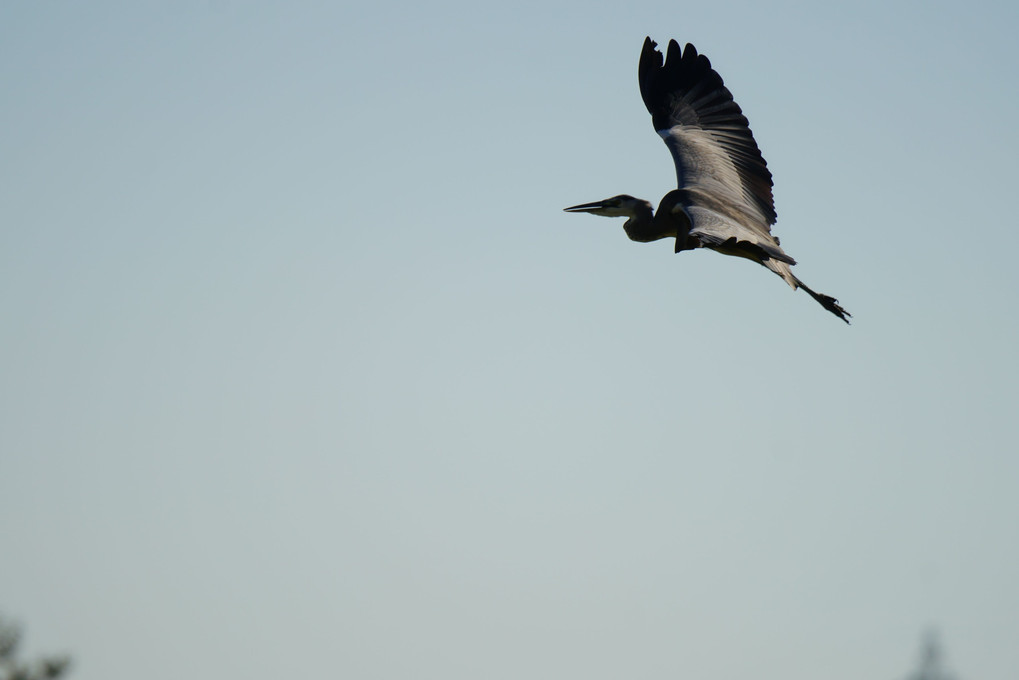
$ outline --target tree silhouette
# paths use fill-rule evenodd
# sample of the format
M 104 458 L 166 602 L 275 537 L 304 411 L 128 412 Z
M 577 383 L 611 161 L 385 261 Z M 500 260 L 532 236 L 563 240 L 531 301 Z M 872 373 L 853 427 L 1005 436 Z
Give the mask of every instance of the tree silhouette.
M 67 655 L 53 656 L 48 656 L 38 660 L 29 662 L 20 661 L 16 658 L 22 635 L 21 627 L 15 623 L 8 622 L 0 615 L 0 680 L 44 680 L 57 678 L 61 676 L 69 669 L 70 659 Z

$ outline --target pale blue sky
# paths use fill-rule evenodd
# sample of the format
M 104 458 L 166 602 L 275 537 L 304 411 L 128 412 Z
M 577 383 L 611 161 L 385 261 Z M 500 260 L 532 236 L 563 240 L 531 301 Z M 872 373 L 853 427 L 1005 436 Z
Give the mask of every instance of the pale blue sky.
M 0 611 L 27 623 L 29 650 L 71 652 L 77 680 L 327 677 L 403 680 L 690 678 L 812 680 L 895 680 L 913 667 L 922 629 L 937 626 L 961 680 L 1012 680 L 1019 665 L 1019 462 L 1016 184 L 1019 10 L 1014 2 L 710 2 L 318 3 L 13 1 L 0 4 Z M 712 59 L 745 112 L 775 176 L 779 235 L 806 283 L 838 297 L 855 318 L 846 326 L 765 270 L 741 259 L 628 242 L 618 221 L 560 212 L 563 207 L 626 192 L 655 201 L 674 185 L 673 165 L 638 96 L 636 68 L 643 36 L 692 42 Z

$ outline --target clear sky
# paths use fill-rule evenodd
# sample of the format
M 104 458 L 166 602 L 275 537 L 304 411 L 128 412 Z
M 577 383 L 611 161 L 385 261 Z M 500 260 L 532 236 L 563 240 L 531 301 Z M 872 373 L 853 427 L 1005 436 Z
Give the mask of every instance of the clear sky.
M 652 679 L 896 680 L 914 668 L 922 631 L 935 626 L 961 680 L 1014 680 L 1019 666 L 1019 347 L 1016 198 L 1019 6 L 1014 2 L 578 2 L 329 2 L 8 0 L 0 10 L 0 611 L 27 624 L 28 652 L 70 652 L 76 680 L 321 677 L 385 680 Z M 635 73 L 643 36 L 694 42 L 722 74 L 748 118 L 776 180 L 777 232 L 807 284 L 839 298 L 855 319 L 849 328 L 768 271 L 744 260 L 627 241 L 618 220 L 562 213 L 562 207 L 626 192 L 655 202 L 675 185 L 671 160 L 640 100 Z

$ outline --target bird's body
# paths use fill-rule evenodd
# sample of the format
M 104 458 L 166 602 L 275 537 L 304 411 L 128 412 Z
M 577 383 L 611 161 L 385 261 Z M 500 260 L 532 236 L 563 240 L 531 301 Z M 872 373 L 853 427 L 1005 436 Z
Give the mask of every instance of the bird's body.
M 796 261 L 785 253 L 770 228 L 777 221 L 772 196 L 772 177 L 741 110 L 706 57 L 688 43 L 683 51 L 674 40 L 670 42 L 665 60 L 650 38 L 645 39 L 638 70 L 641 94 L 656 130 L 671 151 L 677 171 L 678 189 L 666 193 L 655 212 L 649 202 L 626 195 L 566 208 L 567 212 L 586 212 L 607 216 L 627 216 L 624 229 L 631 240 L 645 242 L 674 237 L 676 252 L 702 248 L 754 260 L 783 278 L 793 289 L 802 288 L 829 311 L 848 323 L 849 315 L 834 298 L 814 292 L 790 272 Z

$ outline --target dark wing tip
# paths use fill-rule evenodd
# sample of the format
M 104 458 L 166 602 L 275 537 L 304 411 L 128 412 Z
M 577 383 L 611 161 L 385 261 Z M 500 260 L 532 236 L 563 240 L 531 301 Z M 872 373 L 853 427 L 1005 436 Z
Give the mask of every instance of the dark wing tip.
M 641 94 L 646 107 L 651 111 L 653 104 L 652 93 L 654 89 L 653 82 L 663 65 L 663 56 L 657 49 L 657 44 L 650 37 L 646 37 L 639 62 L 638 71 L 638 78 Z
M 689 89 L 697 83 L 706 79 L 715 87 L 722 87 L 721 77 L 713 70 L 707 57 L 698 53 L 696 47 L 691 43 L 687 43 L 683 49 L 675 39 L 670 39 L 664 56 L 650 37 L 646 37 L 639 62 L 638 77 L 642 97 L 649 112 L 655 119 L 655 126 L 669 113 L 672 95 Z
M 667 64 L 674 59 L 680 59 L 687 55 L 691 55 L 691 58 L 695 58 L 697 55 L 696 51 L 691 44 L 687 43 L 686 50 L 686 54 L 685 56 L 678 43 L 675 39 L 670 39 L 666 55 L 666 62 Z

